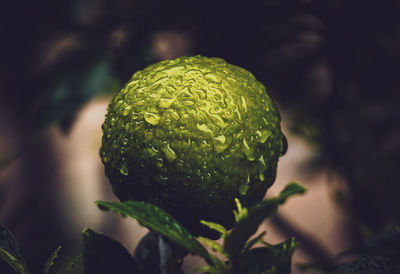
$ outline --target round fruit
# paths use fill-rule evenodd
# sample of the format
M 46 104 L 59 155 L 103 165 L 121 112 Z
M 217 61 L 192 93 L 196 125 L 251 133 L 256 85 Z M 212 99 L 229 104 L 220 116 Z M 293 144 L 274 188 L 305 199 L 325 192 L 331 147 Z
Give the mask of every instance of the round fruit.
M 101 157 L 105 167 L 105 171 L 113 187 L 113 191 L 120 200 L 140 200 L 152 203 L 162 208 L 176 218 L 194 234 L 210 236 L 208 229 L 198 222 L 203 219 L 220 223 L 229 228 L 233 225 L 234 198 L 238 197 L 244 206 L 251 206 L 263 199 L 267 188 L 274 182 L 278 158 L 286 152 L 286 140 L 281 131 L 279 114 L 272 100 L 267 94 L 264 86 L 247 70 L 230 64 L 221 59 L 193 56 L 159 62 L 135 73 L 120 92 L 114 97 L 109 107 L 103 127 Z

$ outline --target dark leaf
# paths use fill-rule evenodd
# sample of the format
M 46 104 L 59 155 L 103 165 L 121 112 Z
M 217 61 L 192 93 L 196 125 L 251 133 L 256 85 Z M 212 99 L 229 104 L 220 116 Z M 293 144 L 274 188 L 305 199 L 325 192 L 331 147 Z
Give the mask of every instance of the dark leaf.
M 294 237 L 282 243 L 275 245 L 268 245 L 268 244 L 264 247 L 254 248 L 247 251 L 242 254 L 236 264 L 242 269 L 240 273 L 274 273 L 276 274 L 281 273 L 283 274 L 290 273 L 291 265 L 291 258 L 296 247 L 297 247 L 297 243 L 295 242 Z
M 141 273 L 135 261 L 126 249 L 119 242 L 114 240 L 103 234 L 94 231 L 90 229 L 83 230 L 84 245 L 83 258 L 85 273 L 88 274 L 108 274 L 112 273 L 125 274 L 137 274 Z
M 21 255 L 20 249 L 16 240 L 13 235 L 4 225 L 0 225 L 0 254 L 1 258 L 5 261 L 17 272 L 21 274 L 27 274 L 28 270 L 25 262 Z
M 213 259 L 203 246 L 176 220 L 165 211 L 152 204 L 141 201 L 111 202 L 98 201 L 96 202 L 100 209 L 108 209 L 120 214 L 123 216 L 128 216 L 137 219 L 140 224 L 160 234 L 170 240 L 174 243 L 186 249 L 191 253 L 202 257 L 210 264 L 220 263 Z
M 69 274 L 72 269 L 77 266 L 78 262 L 80 261 L 82 257 L 82 253 L 79 254 L 79 255 L 66 265 L 63 269 L 56 273 L 59 274 Z
M 278 198 L 277 198 L 279 201 L 279 203 L 283 203 L 287 200 L 286 199 L 294 195 L 299 194 L 303 194 L 306 192 L 306 188 L 298 184 L 293 182 L 294 183 L 289 183 L 281 192 Z
M 177 273 L 175 274 L 183 273 L 181 269 L 184 257 L 186 256 L 188 252 L 177 246 L 171 243 L 166 241 L 160 234 L 153 232 L 149 232 L 143 237 L 136 248 L 134 253 L 134 257 L 140 268 L 144 273 L 148 274 L 171 273 Z
M 387 258 L 400 265 L 400 228 L 394 228 L 377 234 L 369 238 L 365 241 L 361 247 L 361 251 L 369 255 L 379 255 Z
M 262 239 L 266 233 L 266 231 L 264 231 L 257 236 L 247 242 L 244 247 L 244 252 L 250 249 L 251 248 L 256 244 L 262 241 Z
M 395 271 L 392 262 L 388 259 L 384 257 L 378 256 L 366 256 L 351 262 L 342 265 L 338 267 L 338 268 L 331 272 L 331 274 L 357 274 L 361 273 L 366 274 L 374 274 L 378 273 L 380 274 L 384 274 L 399 273 Z
M 62 246 L 61 245 L 57 247 L 57 248 L 48 259 L 46 263 L 45 264 L 44 270 L 44 274 L 48 274 L 50 269 L 54 264 L 55 259 L 57 258 L 60 250 L 61 250 Z
M 279 244 L 275 245 L 268 245 L 273 251 L 275 255 L 275 259 L 274 260 L 277 271 L 277 273 L 290 273 L 291 265 L 291 260 L 294 252 L 298 246 L 298 244 L 295 239 L 294 237 L 291 238 Z

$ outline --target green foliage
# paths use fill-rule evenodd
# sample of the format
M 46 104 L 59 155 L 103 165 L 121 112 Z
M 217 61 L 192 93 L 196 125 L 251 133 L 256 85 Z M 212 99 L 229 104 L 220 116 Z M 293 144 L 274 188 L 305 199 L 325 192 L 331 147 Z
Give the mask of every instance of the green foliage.
M 256 232 L 259 226 L 265 218 L 272 216 L 276 211 L 279 205 L 285 202 L 287 198 L 293 195 L 297 194 L 301 194 L 305 192 L 305 188 L 295 183 L 292 183 L 287 185 L 278 197 L 264 200 L 255 206 L 249 209 L 246 217 L 242 219 L 236 224 L 227 238 L 224 246 L 225 250 L 229 253 L 234 257 L 240 254 L 245 245 L 247 239 Z M 238 211 L 240 210 L 238 206 Z
M 9 264 L 17 273 L 24 274 L 28 274 L 29 272 L 25 262 L 21 255 L 21 252 L 17 242 L 13 235 L 4 225 L 0 225 L 0 254 L 1 258 Z
M 291 259 L 297 245 L 296 240 L 292 238 L 278 245 L 270 245 L 261 239 L 265 235 L 265 231 L 250 240 L 250 238 L 257 230 L 262 221 L 276 212 L 278 206 L 286 201 L 291 195 L 302 194 L 306 191 L 305 188 L 296 183 L 290 183 L 284 189 L 278 197 L 264 200 L 252 208 L 243 208 L 239 200 L 236 198 L 237 210 L 234 211 L 236 222 L 232 230 L 224 235 L 224 244 L 220 245 L 210 240 L 200 239 L 205 243 L 220 253 L 226 256 L 229 260 L 226 264 L 215 267 L 211 266 L 199 269 L 210 273 L 290 273 Z M 258 243 L 264 245 L 263 247 L 251 248 Z
M 240 199 L 235 198 L 235 201 L 237 208 L 238 209 L 233 211 L 236 223 L 237 223 L 242 219 L 248 216 L 248 212 L 247 208 L 243 208 L 239 200 Z
M 203 220 L 201 220 L 200 223 L 215 231 L 219 232 L 221 237 L 224 238 L 225 238 L 228 232 L 226 228 L 225 227 L 221 225 L 216 223 Z
M 83 232 L 84 245 L 83 256 L 85 274 L 107 274 L 112 273 L 125 274 L 137 274 L 141 273 L 136 263 L 133 258 L 129 253 L 122 245 L 122 244 L 110 238 L 103 234 L 94 231 L 90 229 L 85 229 Z
M 236 199 L 237 210 L 234 211 L 236 223 L 231 231 L 219 224 L 213 222 L 201 221 L 203 225 L 220 233 L 223 240 L 223 245 L 210 239 L 203 237 L 194 238 L 181 224 L 166 212 L 154 205 L 144 202 L 133 201 L 121 202 L 112 202 L 96 201 L 97 205 L 103 210 L 111 210 L 123 216 L 128 216 L 136 219 L 142 225 L 153 231 L 139 245 L 134 259 L 130 254 L 121 244 L 105 235 L 86 228 L 82 233 L 84 242 L 83 253 L 80 255 L 63 269 L 58 272 L 60 274 L 67 273 L 76 265 L 82 254 L 85 274 L 106 274 L 110 273 L 127 274 L 139 274 L 148 273 L 149 262 L 151 263 L 155 273 L 162 269 L 166 273 L 179 273 L 184 256 L 189 252 L 203 257 L 209 265 L 198 269 L 203 272 L 219 274 L 238 273 L 242 274 L 261 273 L 290 273 L 291 258 L 297 245 L 296 240 L 292 238 L 280 244 L 271 245 L 263 241 L 264 231 L 255 237 L 251 238 L 263 220 L 276 212 L 278 206 L 284 202 L 292 195 L 304 193 L 305 189 L 296 183 L 292 183 L 287 185 L 278 197 L 265 200 L 248 209 L 242 206 L 240 201 Z M 0 252 L 1 256 L 17 273 L 28 274 L 28 270 L 20 252 L 17 242 L 9 230 L 1 225 Z M 49 274 L 61 250 L 60 245 L 51 255 L 45 264 L 43 274 Z M 224 263 L 204 248 L 198 240 L 211 247 L 214 251 L 224 255 L 226 259 Z M 158 258 L 150 258 L 141 256 L 138 252 L 149 252 Z M 254 248 L 256 244 L 261 245 Z
M 201 244 L 183 227 L 176 220 L 163 210 L 154 205 L 144 202 L 130 201 L 117 203 L 98 201 L 96 202 L 101 209 L 114 211 L 124 216 L 128 216 L 137 219 L 141 225 L 145 226 L 154 231 L 181 247 L 187 249 L 190 253 L 200 255 L 210 264 L 197 270 L 208 273 L 239 273 L 243 274 L 258 273 L 289 273 L 291 265 L 291 258 L 297 246 L 297 242 L 292 238 L 286 241 L 276 245 L 271 245 L 263 241 L 264 232 L 251 239 L 250 239 L 264 219 L 270 216 L 276 212 L 278 206 L 283 203 L 292 195 L 301 194 L 305 192 L 305 188 L 295 183 L 292 183 L 287 185 L 278 197 L 273 198 L 262 201 L 257 205 L 248 209 L 243 207 L 238 199 L 236 199 L 237 209 L 234 213 L 237 221 L 231 232 L 221 225 L 213 222 L 201 221 L 202 224 L 220 233 L 224 243 L 220 244 L 210 239 L 203 237 L 197 238 L 215 251 L 225 256 L 228 260 L 222 262 L 215 256 L 207 252 Z M 263 246 L 261 247 L 252 248 L 257 243 Z
M 215 263 L 215 261 L 198 241 L 176 220 L 163 210 L 154 205 L 140 201 L 113 202 L 97 201 L 99 208 L 105 210 L 111 210 L 124 216 L 128 216 L 137 219 L 140 224 L 160 234 L 169 239 L 176 244 L 188 250 L 190 253 L 202 256 L 208 263 L 213 264 Z

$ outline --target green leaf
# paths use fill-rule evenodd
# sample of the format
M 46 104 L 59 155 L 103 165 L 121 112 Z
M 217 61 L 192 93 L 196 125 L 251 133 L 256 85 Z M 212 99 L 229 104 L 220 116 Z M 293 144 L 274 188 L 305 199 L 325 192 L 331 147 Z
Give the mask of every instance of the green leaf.
M 262 239 L 266 233 L 266 231 L 263 231 L 263 232 L 259 234 L 259 235 L 252 239 L 248 241 L 245 245 L 243 250 L 244 252 L 248 250 L 256 244 L 264 241 L 262 240 L 264 239 Z
M 112 273 L 125 274 L 137 274 L 141 273 L 135 261 L 128 251 L 119 242 L 114 240 L 103 234 L 94 231 L 90 229 L 85 229 L 83 232 L 84 247 L 83 258 L 85 274 L 107 274 Z
M 62 246 L 61 245 L 57 247 L 57 248 L 48 259 L 46 263 L 45 262 L 44 270 L 44 274 L 48 274 L 50 269 L 54 264 L 55 259 L 57 258 L 60 250 L 61 250 Z
M 211 229 L 216 231 L 220 233 L 222 238 L 225 238 L 227 234 L 227 229 L 223 226 L 217 223 L 207 221 L 203 220 L 201 220 L 200 223 L 210 228 Z
M 248 216 L 248 212 L 247 208 L 243 208 L 239 200 L 240 199 L 235 198 L 235 202 L 237 207 L 237 211 L 235 210 L 233 211 L 236 223 L 238 223 L 238 222 Z
M 4 225 L 0 225 L 0 254 L 1 258 L 5 261 L 17 272 L 21 274 L 25 274 L 29 273 L 25 262 L 21 255 L 20 249 L 16 240 L 13 235 Z
M 198 237 L 197 237 L 200 241 L 209 246 L 215 251 L 216 251 L 226 256 L 226 254 L 222 245 L 210 239 L 200 236 Z
M 176 244 L 186 249 L 191 253 L 203 257 L 210 265 L 218 264 L 219 262 L 213 259 L 204 247 L 176 220 L 165 211 L 152 204 L 141 201 L 111 202 L 97 201 L 96 202 L 100 209 L 111 210 L 124 216 L 128 216 L 139 221 L 140 224 L 158 233 L 167 238 Z
M 279 203 L 283 203 L 291 196 L 298 194 L 303 194 L 306 192 L 306 188 L 302 186 L 297 183 L 293 182 L 294 183 L 289 183 L 281 192 L 278 198 L 279 199 Z
M 259 226 L 265 218 L 269 217 L 276 213 L 278 206 L 283 203 L 291 196 L 297 194 L 301 194 L 305 192 L 305 188 L 301 186 L 296 183 L 290 183 L 283 190 L 278 197 L 264 200 L 255 206 L 249 209 L 247 216 L 239 221 L 233 228 L 231 232 L 227 237 L 224 243 L 224 247 L 226 252 L 231 255 L 231 259 L 239 255 L 248 239 L 256 232 Z

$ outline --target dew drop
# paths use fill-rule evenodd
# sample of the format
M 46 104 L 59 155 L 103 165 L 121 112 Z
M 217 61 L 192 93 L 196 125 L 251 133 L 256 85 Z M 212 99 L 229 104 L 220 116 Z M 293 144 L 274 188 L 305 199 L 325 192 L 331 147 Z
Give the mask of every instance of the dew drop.
M 158 124 L 160 120 L 160 116 L 156 114 L 148 112 L 145 112 L 144 115 L 144 119 L 149 123 L 153 125 L 157 125 Z
M 260 169 L 259 172 L 259 178 L 261 181 L 265 181 L 265 178 L 264 173 L 262 169 Z
M 143 106 L 145 104 L 145 100 L 141 100 L 136 102 L 133 104 L 136 106 Z
M 247 104 L 245 99 L 242 95 L 241 98 L 241 102 L 245 112 L 247 112 Z
M 265 143 L 271 135 L 271 131 L 270 131 L 266 129 L 262 130 L 261 133 L 260 135 L 259 133 L 259 136 L 258 141 L 261 143 Z M 260 132 L 260 131 L 256 131 L 256 133 L 258 134 L 257 132 Z
M 126 116 L 130 113 L 131 107 L 132 106 L 128 106 L 125 108 L 124 109 L 122 112 L 122 115 L 125 116 Z
M 224 144 L 226 140 L 226 137 L 223 135 L 221 135 L 217 137 L 212 138 L 218 141 L 222 144 Z
M 246 156 L 249 161 L 254 161 L 256 159 L 255 154 L 255 149 L 250 147 L 247 142 L 245 138 L 243 138 L 243 144 L 242 151 Z
M 127 176 L 129 173 L 129 171 L 125 163 L 123 163 L 120 168 L 120 173 L 123 175 Z
M 162 149 L 167 159 L 167 161 L 171 162 L 177 158 L 177 156 L 175 152 L 170 146 L 168 143 L 167 146 Z
M 196 89 L 195 92 L 197 94 L 200 99 L 205 99 L 207 96 L 207 91 L 203 89 L 199 88 L 201 89 Z
M 197 123 L 197 125 L 196 125 L 198 129 L 204 132 L 212 134 L 212 132 L 208 127 L 206 124 L 201 124 Z
M 161 98 L 159 102 L 159 107 L 162 108 L 168 108 L 172 105 L 175 100 L 174 98 L 172 99 L 165 98 Z
M 109 162 L 109 158 L 106 156 L 102 156 L 102 159 L 103 163 L 108 163 Z
M 217 83 L 222 81 L 222 77 L 216 74 L 212 73 L 209 73 L 205 75 L 205 78 L 210 81 L 212 82 L 216 82 Z
M 223 151 L 229 146 L 230 142 L 225 142 L 227 141 L 221 142 L 220 141 L 220 140 L 214 142 L 214 148 L 217 154 L 218 153 L 219 153 Z
M 172 118 L 176 120 L 180 120 L 180 117 L 178 113 L 176 112 L 172 112 L 171 115 Z
M 137 113 L 133 112 L 132 115 L 132 120 L 135 120 L 139 118 L 139 113 Z
M 162 183 L 166 183 L 168 179 L 168 177 L 160 175 L 159 178 L 161 179 Z
M 170 93 L 175 93 L 176 90 L 173 86 L 169 85 L 166 87 L 166 90 Z
M 182 229 L 180 225 L 176 223 L 173 224 L 177 231 L 179 235 L 182 235 L 183 233 Z
M 245 138 L 243 138 L 243 144 L 246 150 L 249 150 L 250 148 Z
M 161 168 L 163 165 L 163 159 L 161 158 L 155 158 L 157 159 L 157 163 L 156 164 L 158 168 Z
M 238 190 L 241 195 L 246 195 L 247 192 L 249 188 L 249 185 L 245 183 L 243 183 L 239 186 Z
M 266 165 L 263 155 L 261 155 L 259 159 L 259 162 L 263 165 L 265 166 Z
M 189 107 L 194 105 L 194 102 L 189 100 L 185 101 L 184 102 L 183 100 L 182 105 L 185 106 Z

